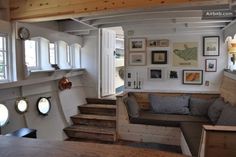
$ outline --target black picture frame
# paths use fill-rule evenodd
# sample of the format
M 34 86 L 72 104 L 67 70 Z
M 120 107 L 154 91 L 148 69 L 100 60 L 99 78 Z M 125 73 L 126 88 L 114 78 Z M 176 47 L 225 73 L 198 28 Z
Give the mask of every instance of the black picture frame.
M 182 83 L 186 85 L 203 85 L 203 70 L 195 70 L 190 69 L 186 70 L 183 70 L 182 76 L 183 75 L 182 79 Z
M 167 58 L 168 60 L 167 55 L 167 51 L 163 50 L 161 51 L 152 51 L 151 54 L 151 64 L 167 64 Z
M 205 59 L 205 72 L 217 72 L 217 59 Z
M 203 56 L 219 56 L 220 52 L 220 37 L 218 36 L 204 36 L 203 39 Z

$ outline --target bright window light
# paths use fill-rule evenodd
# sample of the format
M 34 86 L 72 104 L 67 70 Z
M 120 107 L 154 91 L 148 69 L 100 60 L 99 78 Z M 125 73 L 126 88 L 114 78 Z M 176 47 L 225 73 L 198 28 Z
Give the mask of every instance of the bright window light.
M 54 43 L 49 43 L 49 58 L 50 64 L 56 64 L 56 49 L 54 48 L 56 48 Z
M 26 40 L 25 43 L 25 60 L 27 67 L 32 68 L 36 68 L 37 66 L 37 42 L 33 40 Z
M 71 54 L 70 47 L 67 45 L 66 52 L 67 62 L 70 66 L 71 64 Z
M 8 121 L 9 115 L 9 114 L 8 110 L 6 106 L 2 104 L 0 104 L 0 127 L 4 126 Z
M 49 99 L 48 99 L 44 97 L 40 98 L 39 99 L 37 105 L 39 113 L 43 115 L 47 115 L 50 110 L 51 106 Z
M 24 99 L 20 99 L 22 100 L 17 101 L 16 106 L 17 111 L 21 113 L 22 113 L 26 112 L 28 108 L 28 104 L 26 100 Z
M 5 36 L 1 36 L 0 34 L 0 81 L 6 80 L 8 79 L 7 75 L 8 77 L 7 70 L 7 37 Z

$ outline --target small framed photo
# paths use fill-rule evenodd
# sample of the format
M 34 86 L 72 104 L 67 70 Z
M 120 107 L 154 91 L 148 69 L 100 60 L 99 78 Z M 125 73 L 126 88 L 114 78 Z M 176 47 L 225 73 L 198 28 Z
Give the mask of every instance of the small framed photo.
M 148 68 L 148 79 L 151 80 L 160 80 L 164 78 L 164 70 L 159 68 Z
M 148 47 L 168 47 L 169 45 L 169 40 L 167 39 L 162 39 L 160 40 L 148 40 Z
M 129 51 L 146 51 L 146 39 L 144 38 L 133 38 L 129 39 Z
M 217 59 L 206 59 L 205 62 L 205 71 L 208 72 L 216 72 L 217 70 Z
M 167 77 L 170 79 L 179 79 L 180 75 L 178 70 L 169 70 L 167 74 Z
M 183 70 L 183 84 L 192 85 L 202 85 L 203 83 L 203 70 Z
M 204 37 L 203 38 L 203 56 L 219 56 L 220 44 L 220 37 L 218 36 L 206 36 Z
M 151 54 L 152 54 L 151 57 L 151 63 L 154 64 L 167 64 L 167 51 L 152 51 Z
M 134 66 L 141 66 L 146 65 L 146 53 L 129 53 L 129 65 Z

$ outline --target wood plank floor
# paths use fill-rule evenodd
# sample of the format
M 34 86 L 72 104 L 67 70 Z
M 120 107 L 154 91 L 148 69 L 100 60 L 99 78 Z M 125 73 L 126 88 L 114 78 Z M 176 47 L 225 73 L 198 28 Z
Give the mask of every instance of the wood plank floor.
M 111 145 L 105 144 L 85 143 L 81 142 L 59 141 L 50 141 L 35 139 L 20 138 L 0 136 L 0 157 L 26 157 L 24 156 L 32 157 L 30 156 L 37 157 L 94 157 L 150 157 L 184 157 L 183 155 L 179 154 L 172 153 L 154 150 L 148 149 L 128 147 L 129 146 Z

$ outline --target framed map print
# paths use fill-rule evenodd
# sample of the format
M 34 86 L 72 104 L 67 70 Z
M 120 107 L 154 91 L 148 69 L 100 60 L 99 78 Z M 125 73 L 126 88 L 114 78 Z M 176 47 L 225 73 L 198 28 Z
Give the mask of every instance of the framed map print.
M 198 43 L 196 42 L 184 42 L 182 43 L 173 43 L 173 66 L 178 67 L 198 67 Z

